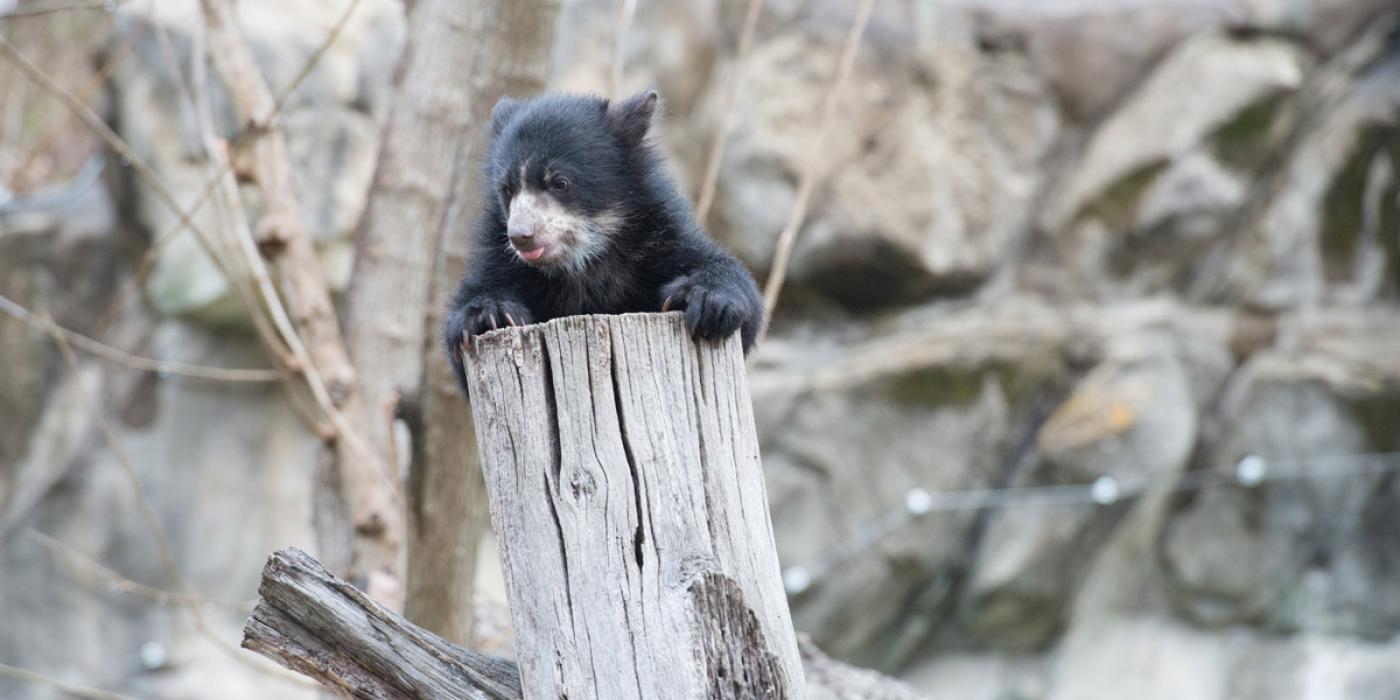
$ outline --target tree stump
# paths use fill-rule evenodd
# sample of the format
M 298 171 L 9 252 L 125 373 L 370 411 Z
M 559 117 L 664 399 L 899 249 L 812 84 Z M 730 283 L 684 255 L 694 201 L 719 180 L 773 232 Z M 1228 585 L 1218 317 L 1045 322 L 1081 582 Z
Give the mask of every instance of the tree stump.
M 737 336 L 717 345 L 691 340 L 680 313 L 569 317 L 534 326 L 504 329 L 471 339 L 466 348 L 469 389 L 494 528 L 498 538 L 514 627 L 524 698 L 635 698 L 801 698 L 806 694 L 803 673 L 777 561 L 742 353 Z

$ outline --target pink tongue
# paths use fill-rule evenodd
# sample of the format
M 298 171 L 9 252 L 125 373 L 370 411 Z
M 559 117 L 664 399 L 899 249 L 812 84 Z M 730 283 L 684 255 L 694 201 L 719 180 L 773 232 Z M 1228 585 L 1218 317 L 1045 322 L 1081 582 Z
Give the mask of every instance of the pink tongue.
M 541 257 L 545 253 L 545 249 L 542 245 L 541 247 L 526 251 L 519 251 L 519 254 L 524 260 L 533 262 Z

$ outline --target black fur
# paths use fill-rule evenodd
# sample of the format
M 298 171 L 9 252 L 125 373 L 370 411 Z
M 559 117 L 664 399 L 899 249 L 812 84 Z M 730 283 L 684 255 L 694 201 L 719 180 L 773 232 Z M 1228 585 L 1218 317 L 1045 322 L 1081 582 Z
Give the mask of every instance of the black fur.
M 485 171 L 485 209 L 475 225 L 472 255 L 468 270 L 448 308 L 443 331 L 449 357 L 465 389 L 461 347 L 466 337 L 509 325 L 522 325 L 578 314 L 641 312 L 683 309 L 694 337 L 715 341 L 740 331 L 745 353 L 752 349 L 763 320 L 763 305 L 756 285 L 748 270 L 697 226 L 689 202 L 681 195 L 646 139 L 657 98 L 651 91 L 615 104 L 597 97 L 549 94 L 526 100 L 504 99 L 493 109 L 489 155 Z M 550 194 L 569 212 L 592 220 L 615 221 L 600 253 L 581 268 L 538 268 L 521 261 L 509 247 L 507 230 L 510 197 L 524 188 Z M 544 179 L 545 167 L 569 180 L 568 192 L 551 191 Z M 521 163 L 528 163 L 523 183 L 520 176 Z

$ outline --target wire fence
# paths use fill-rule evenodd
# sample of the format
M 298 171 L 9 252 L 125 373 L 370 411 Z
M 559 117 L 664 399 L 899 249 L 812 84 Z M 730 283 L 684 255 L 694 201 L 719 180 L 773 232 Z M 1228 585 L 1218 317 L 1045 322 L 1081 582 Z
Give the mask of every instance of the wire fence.
M 1329 479 L 1376 471 L 1386 471 L 1400 468 L 1400 451 L 1315 456 L 1302 458 L 1268 458 L 1254 454 L 1242 457 L 1229 475 L 1211 471 L 1196 471 L 1183 474 L 1168 486 L 1159 478 L 1120 479 L 1112 476 L 1101 476 L 1090 482 L 1080 483 L 946 491 L 932 491 L 917 487 L 906 490 L 901 504 L 891 508 L 882 515 L 859 524 L 852 538 L 828 547 L 806 564 L 784 567 L 783 582 L 788 593 L 794 595 L 807 591 L 819 579 L 845 564 L 860 553 L 882 541 L 910 523 L 935 513 L 996 510 L 1030 506 L 1107 507 L 1141 496 L 1149 491 L 1175 493 L 1217 488 L 1238 488 L 1253 489 L 1270 482 Z

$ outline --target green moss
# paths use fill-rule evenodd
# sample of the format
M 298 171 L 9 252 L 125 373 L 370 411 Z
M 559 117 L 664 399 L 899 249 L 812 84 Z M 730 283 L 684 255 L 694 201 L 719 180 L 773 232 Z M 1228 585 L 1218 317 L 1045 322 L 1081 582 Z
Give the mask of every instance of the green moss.
M 1392 176 L 1391 186 L 1382 198 L 1378 229 L 1381 246 L 1387 262 L 1386 279 L 1391 291 L 1400 291 L 1400 129 L 1392 129 L 1386 147 L 1390 160 Z
M 960 370 L 943 367 L 932 367 L 905 373 L 891 380 L 888 385 L 888 397 L 901 404 L 910 405 L 965 407 L 975 402 L 983 388 L 983 372 L 972 370 Z
M 1157 161 L 1142 167 L 1119 179 L 1096 198 L 1090 201 L 1082 207 L 1078 218 L 1097 218 L 1111 230 L 1121 232 L 1130 230 L 1134 224 L 1139 203 L 1150 187 L 1167 166 L 1166 161 Z
M 1217 158 L 1224 164 L 1238 170 L 1252 170 L 1263 164 L 1276 144 L 1276 126 L 1289 93 L 1280 91 L 1270 94 L 1246 107 L 1212 133 L 1207 140 Z
M 1391 386 L 1390 391 L 1360 398 L 1350 402 L 1350 409 L 1354 417 L 1365 432 L 1371 449 L 1380 452 L 1400 451 L 1400 430 L 1396 430 L 1400 423 L 1400 387 Z
M 890 398 L 901 405 L 934 408 L 965 408 L 977 402 L 989 377 L 1004 393 L 1009 403 L 1016 405 L 1036 389 L 1045 385 L 1051 379 L 1052 369 L 1035 362 L 1020 363 L 994 362 L 976 367 L 929 367 L 901 374 L 887 381 L 883 392 Z
M 1323 202 L 1323 219 L 1319 242 L 1327 276 L 1331 280 L 1346 280 L 1354 270 L 1364 224 L 1366 187 L 1371 167 L 1375 158 L 1388 151 L 1393 163 L 1400 165 L 1396 157 L 1400 150 L 1400 128 L 1376 126 L 1363 130 L 1342 168 L 1329 186 Z M 1392 271 L 1396 269 L 1397 254 L 1394 229 L 1398 218 L 1396 199 L 1400 186 L 1393 181 L 1381 198 L 1380 240 L 1385 247 Z

